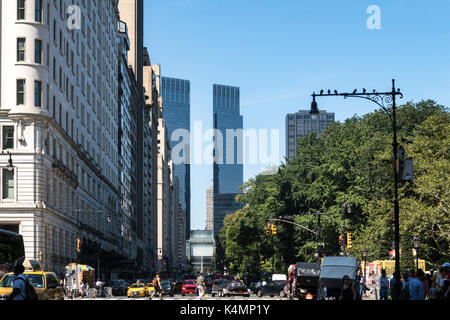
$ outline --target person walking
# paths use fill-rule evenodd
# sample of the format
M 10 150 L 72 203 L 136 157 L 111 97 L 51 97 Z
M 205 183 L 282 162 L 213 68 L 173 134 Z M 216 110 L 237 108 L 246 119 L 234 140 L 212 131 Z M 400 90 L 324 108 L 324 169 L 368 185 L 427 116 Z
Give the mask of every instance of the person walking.
M 448 262 L 443 265 L 442 266 L 442 276 L 441 274 L 442 280 L 442 293 L 441 291 L 442 300 L 447 301 L 449 301 L 450 299 L 450 262 L 449 264 Z
M 404 295 L 404 300 L 424 300 L 424 294 L 423 285 L 422 283 L 417 277 L 414 270 L 411 270 L 409 273 L 405 271 L 405 278 L 406 278 L 404 283 L 405 287 L 405 293 L 407 288 L 408 295 Z
M 203 275 L 203 271 L 201 271 L 199 276 L 197 279 L 197 287 L 199 295 L 199 300 L 203 300 L 204 294 L 205 296 L 206 288 L 206 287 Z
M 14 268 L 14 272 L 15 278 L 13 282 L 13 287 L 12 285 L 13 290 L 11 294 L 9 295 L 8 300 L 20 301 L 21 300 L 26 300 L 26 284 L 25 286 L 26 279 L 23 273 L 26 270 L 21 262 L 17 263 L 16 261 L 16 264 Z
M 152 295 L 150 296 L 149 300 L 153 300 L 152 299 L 155 295 L 155 294 L 159 293 L 160 297 L 160 300 L 163 300 L 162 295 L 162 291 L 160 275 L 159 273 L 156 273 L 156 276 L 153 281 L 154 291 Z
M 382 269 L 381 271 L 381 275 L 377 281 L 380 288 L 380 300 L 388 300 L 388 299 L 389 279 L 387 278 L 385 269 Z
M 354 285 L 352 284 L 348 275 L 343 276 L 343 284 L 341 288 L 341 294 L 339 300 L 346 301 L 353 301 L 357 299 L 357 294 Z
M 85 294 L 85 286 L 84 282 L 81 282 L 80 288 L 80 292 L 81 298 L 84 298 Z
M 78 285 L 76 279 L 73 279 L 72 284 L 72 299 L 77 297 L 79 292 L 78 289 Z
M 423 287 L 424 297 L 425 298 L 429 297 L 429 291 L 428 280 L 426 279 L 424 271 L 422 269 L 418 269 L 416 275 L 417 279 L 422 282 Z

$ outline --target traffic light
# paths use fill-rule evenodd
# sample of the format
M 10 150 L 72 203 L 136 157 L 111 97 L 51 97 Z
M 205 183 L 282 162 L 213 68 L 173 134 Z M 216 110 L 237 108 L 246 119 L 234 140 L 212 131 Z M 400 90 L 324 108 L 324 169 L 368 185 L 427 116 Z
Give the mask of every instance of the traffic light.
M 77 238 L 77 253 L 80 253 L 81 251 L 81 239 L 79 238 Z
M 351 233 L 347 233 L 347 249 L 348 249 L 352 248 L 352 244 Z
M 267 224 L 266 229 L 266 234 L 269 235 L 271 234 L 271 224 Z
M 277 229 L 275 225 L 272 225 L 271 227 L 272 231 L 272 235 L 276 235 L 277 233 Z
M 339 245 L 341 248 L 344 244 L 344 239 L 343 235 L 339 235 Z

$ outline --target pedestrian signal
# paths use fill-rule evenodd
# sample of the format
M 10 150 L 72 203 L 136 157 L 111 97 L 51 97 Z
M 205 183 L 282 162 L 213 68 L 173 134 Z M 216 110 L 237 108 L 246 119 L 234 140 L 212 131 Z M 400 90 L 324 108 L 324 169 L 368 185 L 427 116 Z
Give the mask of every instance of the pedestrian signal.
M 271 224 L 267 224 L 266 229 L 266 234 L 269 235 L 271 234 Z

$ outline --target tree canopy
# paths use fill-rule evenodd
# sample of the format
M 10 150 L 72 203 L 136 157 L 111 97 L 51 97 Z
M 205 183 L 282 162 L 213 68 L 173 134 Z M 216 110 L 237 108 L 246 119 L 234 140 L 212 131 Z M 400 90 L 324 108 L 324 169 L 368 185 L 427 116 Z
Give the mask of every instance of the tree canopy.
M 352 233 L 353 245 L 348 254 L 361 258 L 363 249 L 367 249 L 369 260 L 388 260 L 394 237 L 392 126 L 388 116 L 381 110 L 359 117 L 354 117 L 342 123 L 332 123 L 320 136 L 315 133 L 299 139 L 296 158 L 283 164 L 274 175 L 261 174 L 245 183 L 241 188 L 243 193 L 238 198 L 244 208 L 225 218 L 224 226 L 219 235 L 215 262 L 220 261 L 235 273 L 259 274 L 272 269 L 285 273 L 289 265 L 301 261 L 316 261 L 317 243 L 316 235 L 304 229 L 288 224 L 276 223 L 278 231 L 276 236 L 266 236 L 265 228 L 270 218 L 296 217 L 292 221 L 313 230 L 317 230 L 317 217 L 309 213 L 323 212 L 327 214 L 321 217 L 321 239 L 324 244 L 324 255 L 338 255 L 340 250 L 338 238 L 345 231 Z M 450 205 L 450 131 L 450 116 L 447 109 L 433 101 L 409 102 L 397 109 L 399 141 L 408 156 L 414 158 L 414 181 L 401 184 L 399 192 L 400 208 L 401 268 L 413 266 L 414 261 L 412 256 L 413 238 L 418 235 L 421 240 L 420 258 L 428 262 L 428 268 L 435 268 L 449 259 L 450 227 L 449 209 Z M 343 206 L 346 202 L 351 209 L 350 214 Z

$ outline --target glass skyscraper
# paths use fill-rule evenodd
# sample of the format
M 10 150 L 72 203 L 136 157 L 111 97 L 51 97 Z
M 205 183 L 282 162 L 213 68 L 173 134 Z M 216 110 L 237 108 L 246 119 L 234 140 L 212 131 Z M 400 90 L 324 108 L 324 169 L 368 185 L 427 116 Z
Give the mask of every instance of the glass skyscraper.
M 181 142 L 181 138 L 176 141 L 172 141 L 172 135 L 176 129 L 184 129 L 190 132 L 190 82 L 186 80 L 172 78 L 162 77 L 163 116 L 168 132 L 172 153 L 174 147 Z M 172 158 L 177 157 L 184 159 L 183 164 L 174 164 L 174 175 L 178 177 L 180 189 L 180 198 L 182 207 L 186 214 L 186 238 L 189 239 L 190 235 L 190 224 L 191 220 L 190 209 L 191 192 L 190 185 L 190 141 L 187 141 L 186 154 L 181 151 L 178 155 L 172 154 Z
M 324 110 L 320 110 L 320 114 L 317 118 L 313 118 L 310 114 L 310 110 L 301 110 L 294 114 L 288 114 L 286 117 L 286 158 L 290 160 L 294 159 L 296 156 L 297 144 L 297 140 L 301 137 L 309 135 L 314 131 L 320 134 L 327 128 L 329 124 L 333 123 L 335 120 L 335 113 L 329 113 Z
M 216 129 L 214 154 L 215 158 L 213 169 L 214 209 L 214 235 L 215 237 L 223 226 L 223 220 L 227 214 L 232 214 L 242 206 L 234 201 L 236 195 L 240 193 L 239 187 L 243 184 L 243 118 L 240 114 L 240 89 L 236 87 L 214 84 L 213 87 L 213 117 L 214 129 Z

